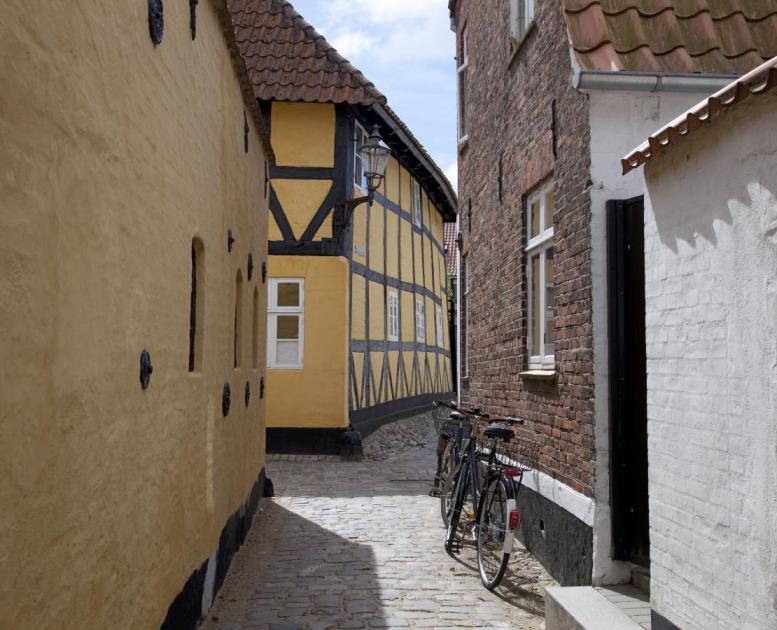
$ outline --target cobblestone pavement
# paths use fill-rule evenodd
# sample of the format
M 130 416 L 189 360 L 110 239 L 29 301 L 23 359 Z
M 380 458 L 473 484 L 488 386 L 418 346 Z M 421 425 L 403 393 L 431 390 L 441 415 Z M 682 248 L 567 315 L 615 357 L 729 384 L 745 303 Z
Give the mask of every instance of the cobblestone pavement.
M 365 443 L 366 461 L 358 462 L 306 459 L 268 462 L 268 473 L 275 485 L 276 498 L 263 501 L 244 546 L 236 555 L 224 585 L 202 628 L 230 630 L 246 629 L 403 628 L 512 628 L 532 630 L 543 629 L 541 589 L 552 581 L 533 558 L 516 543 L 508 575 L 495 594 L 484 590 L 477 575 L 474 549 L 467 548 L 454 558 L 444 552 L 438 500 L 427 496 L 435 462 L 432 445 L 413 437 L 408 445 L 398 439 L 397 449 L 381 448 L 379 456 L 369 454 L 368 439 Z M 393 431 L 415 435 L 416 429 L 394 427 Z

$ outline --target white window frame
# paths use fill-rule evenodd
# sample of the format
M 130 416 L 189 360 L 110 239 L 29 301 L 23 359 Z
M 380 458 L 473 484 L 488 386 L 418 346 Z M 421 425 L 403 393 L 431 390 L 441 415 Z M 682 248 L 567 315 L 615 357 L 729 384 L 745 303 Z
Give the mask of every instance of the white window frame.
M 399 313 L 400 307 L 398 291 L 390 289 L 388 290 L 387 309 L 387 340 L 395 342 L 399 340 Z
M 545 354 L 546 322 L 546 308 L 547 284 L 546 271 L 547 251 L 554 248 L 554 225 L 545 226 L 545 216 L 547 193 L 553 191 L 555 182 L 551 179 L 527 198 L 527 243 L 526 247 L 527 275 L 528 332 L 527 339 L 527 350 L 529 354 L 529 369 L 555 369 L 555 354 Z M 539 253 L 540 259 L 539 263 L 540 273 L 540 331 L 534 331 L 533 274 L 531 259 Z M 531 238 L 532 214 L 532 205 L 539 200 L 539 231 L 537 236 Z M 540 347 L 541 355 L 532 355 L 535 333 L 539 335 L 541 340 Z M 554 281 L 551 277 L 550 282 Z
M 519 44 L 525 37 L 534 19 L 534 0 L 510 0 L 510 34 L 516 44 Z
M 421 227 L 423 223 L 422 208 L 423 208 L 420 182 L 414 179 L 412 181 L 412 192 L 411 205 L 413 222 L 416 226 Z
M 419 343 L 426 343 L 426 318 L 425 299 L 422 297 L 416 297 L 415 312 L 416 341 Z
M 298 278 L 270 278 L 269 282 L 267 335 L 268 343 L 268 368 L 278 370 L 299 370 L 304 369 L 304 279 Z M 276 357 L 277 329 L 277 319 L 278 315 L 299 315 L 299 342 L 298 363 L 294 365 L 279 364 Z M 299 305 L 292 307 L 281 307 L 277 306 L 278 287 L 280 283 L 299 284 Z
M 437 344 L 440 348 L 444 346 L 444 337 L 443 324 L 442 307 L 436 304 L 435 309 L 436 337 Z
M 367 142 L 369 137 L 364 127 L 357 121 L 355 121 L 354 136 L 354 183 L 362 192 L 366 192 L 367 189 L 364 166 L 361 154 L 359 152 L 359 147 Z M 361 178 L 358 177 L 359 170 L 361 170 Z
M 458 100 L 457 104 L 458 136 L 460 143 L 465 141 L 468 137 L 466 89 L 462 90 L 462 80 L 466 81 L 468 66 L 468 25 L 465 24 L 461 33 L 459 56 L 457 63 L 457 90 Z

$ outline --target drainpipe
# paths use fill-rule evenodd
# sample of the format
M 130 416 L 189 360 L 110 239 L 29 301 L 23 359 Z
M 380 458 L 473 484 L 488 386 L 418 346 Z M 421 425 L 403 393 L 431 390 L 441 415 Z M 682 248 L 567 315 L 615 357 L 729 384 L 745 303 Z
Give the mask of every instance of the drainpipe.
M 650 92 L 699 93 L 710 94 L 719 90 L 739 78 L 739 75 L 664 73 L 655 72 L 599 71 L 589 71 L 576 68 L 573 77 L 573 86 L 581 91 L 598 90 Z
M 457 403 L 461 405 L 461 365 L 462 361 L 461 346 L 461 254 L 458 243 L 454 245 L 456 249 L 456 339 L 456 350 L 457 354 L 456 367 L 456 385 Z M 456 234 L 460 234 L 460 213 L 456 214 Z

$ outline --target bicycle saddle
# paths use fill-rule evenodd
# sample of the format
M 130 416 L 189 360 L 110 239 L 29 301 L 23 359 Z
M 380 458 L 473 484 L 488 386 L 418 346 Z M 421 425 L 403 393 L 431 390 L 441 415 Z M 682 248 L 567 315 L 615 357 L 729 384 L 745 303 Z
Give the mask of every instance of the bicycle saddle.
M 449 415 L 449 419 L 456 421 L 460 421 L 465 419 L 465 416 L 461 413 L 456 411 L 452 411 Z
M 484 436 L 491 438 L 495 438 L 503 440 L 508 440 L 514 437 L 514 432 L 506 424 L 500 423 L 491 423 L 484 431 Z

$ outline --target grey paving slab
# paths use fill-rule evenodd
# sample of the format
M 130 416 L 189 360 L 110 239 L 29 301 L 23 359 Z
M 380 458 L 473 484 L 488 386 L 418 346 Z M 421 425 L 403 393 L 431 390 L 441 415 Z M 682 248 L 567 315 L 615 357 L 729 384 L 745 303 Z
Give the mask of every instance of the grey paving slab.
M 439 515 L 439 501 L 428 496 L 435 460 L 431 432 L 424 433 L 424 426 L 404 430 L 412 439 L 392 453 L 385 435 L 374 448 L 365 448 L 370 458 L 358 463 L 328 459 L 278 459 L 268 462 L 268 474 L 274 482 L 277 497 L 262 502 L 244 546 L 235 556 L 225 583 L 202 626 L 205 630 L 272 628 L 489 628 L 544 629 L 540 600 L 543 585 L 552 582 L 539 564 L 517 544 L 505 584 L 492 594 L 483 588 L 477 575 L 474 549 L 466 548 L 457 556 L 449 556 L 443 549 L 444 530 Z

